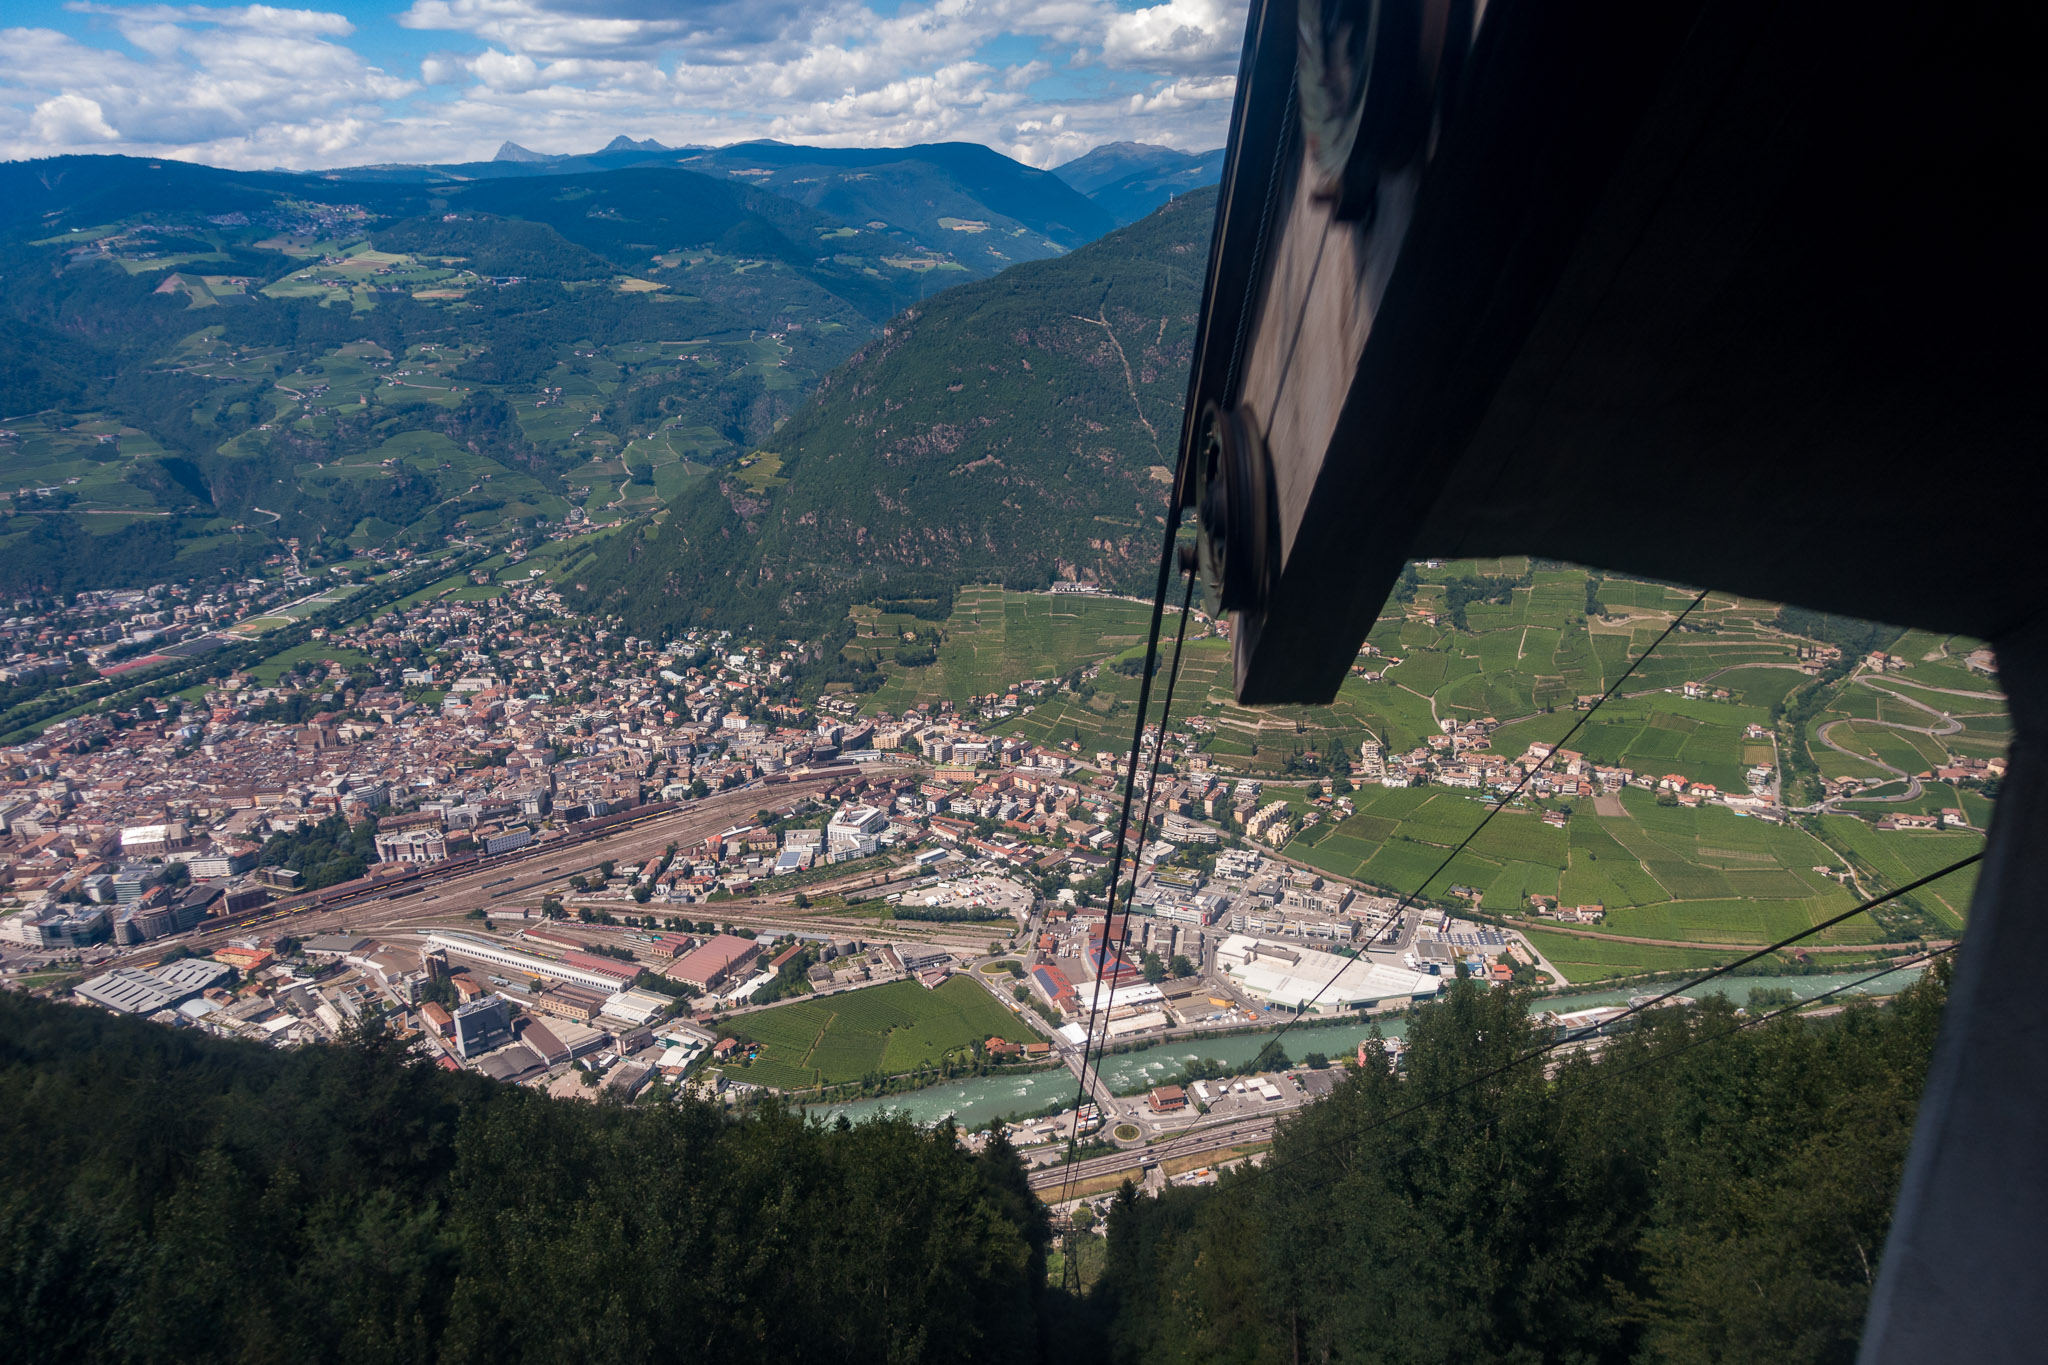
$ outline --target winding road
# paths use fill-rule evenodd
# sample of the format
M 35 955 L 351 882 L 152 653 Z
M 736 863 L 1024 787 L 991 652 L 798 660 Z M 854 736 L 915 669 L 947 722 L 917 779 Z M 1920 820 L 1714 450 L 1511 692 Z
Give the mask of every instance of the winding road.
M 1815 731 L 1819 740 L 1831 749 L 1874 766 L 1907 783 L 1904 794 L 1833 798 L 1822 804 L 1825 809 L 1838 809 L 1845 803 L 1900 803 L 1917 801 L 1925 790 L 1920 779 L 1871 755 L 1852 750 L 1833 740 L 1832 733 L 1836 727 L 1847 724 L 1884 726 L 1892 729 L 1939 738 L 1958 733 L 1964 729 L 1962 722 L 1953 716 L 1917 699 L 1877 683 L 1871 675 L 1858 674 L 1853 681 L 1937 717 L 1940 724 L 1924 727 L 1872 718 L 1848 718 L 1825 722 Z M 1951 695 L 1970 696 L 1985 700 L 1997 700 L 1995 694 L 1980 694 L 1938 689 Z

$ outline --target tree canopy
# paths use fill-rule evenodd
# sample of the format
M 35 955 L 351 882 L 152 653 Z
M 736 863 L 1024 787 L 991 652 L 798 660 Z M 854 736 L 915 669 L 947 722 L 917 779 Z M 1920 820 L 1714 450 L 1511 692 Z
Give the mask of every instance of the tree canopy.
M 1279 1132 L 1266 1170 L 1227 1178 L 1219 1187 L 1120 1200 L 1110 1222 L 1108 1267 L 1098 1295 L 1119 1362 L 1347 1360 L 1394 1363 L 1565 1361 L 1853 1361 L 1947 986 L 1942 970 L 1884 1009 L 1857 1005 L 1825 1023 L 1788 1019 L 1702 1044 L 1740 1022 L 1718 995 L 1692 1009 L 1658 1011 L 1599 1055 L 1490 1074 L 1535 1043 L 1523 994 L 1462 982 L 1411 1026 L 1403 1076 L 1377 1047 L 1354 1076 Z
M 375 1025 L 340 1045 L 283 1053 L 8 994 L 0 997 L 0 1147 L 23 1173 L 0 1197 L 0 1330 L 18 1359 L 390 1361 L 930 1361 L 1031 1359 L 1044 1272 L 1045 1220 L 1014 1154 L 1000 1144 L 978 1158 L 961 1150 L 950 1127 L 922 1131 L 900 1120 L 824 1128 L 768 1106 L 737 1122 L 711 1106 L 685 1101 L 635 1107 L 563 1101 L 428 1066 Z

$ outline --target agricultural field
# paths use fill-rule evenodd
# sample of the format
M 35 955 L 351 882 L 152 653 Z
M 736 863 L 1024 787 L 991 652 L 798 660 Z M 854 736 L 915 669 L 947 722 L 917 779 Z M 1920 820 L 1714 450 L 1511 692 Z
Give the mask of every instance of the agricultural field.
M 1485 814 L 1486 804 L 1467 794 L 1427 788 L 1392 790 L 1366 788 L 1357 793 L 1360 812 L 1315 840 L 1298 837 L 1284 852 L 1304 864 L 1399 895 L 1418 891 L 1443 900 L 1453 885 L 1477 890 L 1479 909 L 1508 916 L 1523 914 L 1530 895 L 1554 896 L 1566 904 L 1605 906 L 1601 932 L 1681 943 L 1755 945 L 1790 935 L 1852 907 L 1862 896 L 1944 866 L 1982 845 L 1977 832 L 1879 831 L 1857 816 L 1823 816 L 1781 825 L 1741 816 L 1721 807 L 1660 806 L 1646 790 L 1624 791 L 1619 815 L 1604 815 L 1579 802 L 1561 830 L 1538 819 L 1537 803 L 1507 808 L 1440 874 L 1435 869 Z M 1920 917 L 1865 917 L 1825 931 L 1816 941 L 1846 945 L 1958 929 L 1973 880 L 1966 871 L 1916 895 L 1912 908 Z M 1665 954 L 1643 945 L 1642 970 Z
M 376 307 L 379 293 L 403 293 L 416 298 L 424 295 L 441 299 L 459 298 L 483 281 L 470 269 L 422 259 L 409 253 L 377 251 L 366 241 L 359 241 L 322 255 L 318 260 L 261 288 L 261 294 L 274 299 L 311 299 L 326 305 L 343 305 L 359 311 Z M 311 255 L 311 251 L 287 253 Z
M 1369 637 L 1369 650 L 1327 705 L 1247 709 L 1230 699 L 1230 646 L 1203 618 L 1190 630 L 1177 687 L 1176 718 L 1198 718 L 1193 732 L 1202 751 L 1233 772 L 1273 778 L 1300 771 L 1304 754 L 1334 748 L 1350 756 L 1368 739 L 1399 753 L 1420 744 L 1445 720 L 1490 717 L 1502 722 L 1503 746 L 1557 738 L 1571 725 L 1576 698 L 1603 690 L 1691 598 L 1677 590 L 1610 579 L 1591 580 L 1605 615 L 1587 616 L 1589 574 L 1577 569 L 1530 570 L 1524 561 L 1488 561 L 1485 568 L 1528 579 L 1501 604 L 1474 601 L 1463 608 L 1467 630 L 1431 618 L 1444 606 L 1441 582 L 1478 569 L 1470 560 L 1425 572 L 1410 611 L 1383 619 Z M 1141 602 L 968 587 L 960 590 L 948 619 L 936 623 L 871 607 L 855 607 L 856 636 L 847 652 L 876 661 L 889 677 L 865 709 L 898 713 L 916 703 L 1000 694 L 1027 678 L 1060 678 L 1083 666 L 1104 665 L 1080 692 L 1059 692 L 1000 722 L 999 729 L 1046 742 L 1077 740 L 1085 751 L 1127 746 L 1139 679 L 1110 666 L 1142 657 L 1149 608 Z M 1768 759 L 1743 733 L 1800 683 L 1796 641 L 1769 626 L 1775 605 L 1718 595 L 1641 667 L 1594 727 L 1574 740 L 1593 760 L 1649 768 L 1682 764 L 1690 777 L 1741 790 L 1748 765 Z M 1690 701 L 1677 693 L 1687 681 L 1706 682 L 1731 694 L 1724 700 Z M 900 664 L 895 656 L 936 642 L 938 659 L 926 665 Z M 1173 616 L 1169 613 L 1161 650 L 1170 652 Z
M 1526 933 L 1534 946 L 1574 984 L 1585 984 L 1646 972 L 1673 971 L 1698 971 L 1715 965 L 1726 956 L 1706 950 L 1659 947 L 1621 943 L 1531 929 Z
M 1135 668 L 1142 659 L 1150 606 L 1121 598 L 1015 592 L 984 584 L 960 589 L 950 615 L 941 623 L 865 605 L 852 609 L 856 637 L 847 646 L 848 656 L 874 660 L 888 676 L 882 687 L 864 698 L 865 711 L 899 713 L 921 702 L 951 701 L 960 706 L 977 697 L 1000 696 L 1027 679 L 1054 680 L 1096 667 L 1081 689 L 1021 703 L 994 728 L 1045 743 L 1077 742 L 1084 752 L 1128 747 L 1140 681 Z M 1416 743 L 1435 728 L 1427 698 L 1393 686 L 1349 677 L 1329 706 L 1252 709 L 1237 706 L 1230 698 L 1230 646 L 1204 617 L 1195 620 L 1188 633 L 1176 689 L 1175 716 L 1201 716 L 1206 726 L 1201 747 L 1235 770 L 1277 776 L 1301 750 L 1334 743 L 1350 751 L 1366 739 L 1391 733 Z M 936 660 L 908 665 L 897 659 L 935 645 Z M 1168 611 L 1164 627 L 1168 652 L 1178 613 Z M 1163 679 L 1154 685 L 1155 706 L 1163 693 Z
M 1976 642 L 1903 631 L 1885 636 L 1905 666 L 1814 678 L 1814 639 L 1786 629 L 1776 604 L 1711 593 L 1589 720 L 1577 704 L 1613 684 L 1695 597 L 1681 589 L 1508 560 L 1419 567 L 1411 601 L 1394 600 L 1330 705 L 1245 709 L 1230 701 L 1230 646 L 1198 619 L 1180 665 L 1173 730 L 1220 774 L 1276 782 L 1267 795 L 1294 796 L 1372 739 L 1396 755 L 1420 746 L 1446 720 L 1494 719 L 1491 751 L 1511 756 L 1574 732 L 1568 747 L 1593 762 L 1747 791 L 1754 771 L 1783 784 L 1794 805 L 1814 801 L 1779 764 L 1784 752 L 1809 754 L 1821 777 L 1891 778 L 1877 763 L 1926 777 L 1910 800 L 1903 779 L 1873 790 L 1894 800 L 1840 806 L 1775 824 L 1721 807 L 1663 805 L 1644 788 L 1599 800 L 1524 801 L 1505 811 L 1448 867 L 1437 869 L 1488 809 L 1482 793 L 1436 786 L 1356 789 L 1352 817 L 1301 829 L 1284 853 L 1301 863 L 1396 894 L 1471 887 L 1484 911 L 1519 916 L 1534 895 L 1605 907 L 1604 933 L 1698 945 L 1699 949 L 1604 943 L 1554 958 L 1590 979 L 1689 963 L 1722 945 L 1759 944 L 1799 931 L 1979 847 L 1995 803 L 1974 785 L 1937 782 L 1930 771 L 1956 758 L 2002 755 L 2011 727 L 1994 680 L 1964 664 Z M 945 622 L 858 607 L 852 652 L 875 659 L 888 677 L 868 708 L 896 712 L 917 701 L 969 699 L 1100 663 L 1084 687 L 1021 700 L 993 729 L 1094 754 L 1129 747 L 1140 680 L 1113 665 L 1142 655 L 1147 608 L 1138 603 L 981 589 L 963 589 Z M 1820 941 L 1845 946 L 1948 933 L 1960 927 L 1973 878 L 1964 872 L 1883 911 L 1827 931 Z M 1877 815 L 1960 812 L 1967 829 L 1876 831 Z M 894 654 L 936 640 L 938 659 L 920 667 L 899 667 Z M 1798 726 L 1782 718 L 1801 695 L 1818 703 Z
M 1887 798 L 1867 803 L 1865 810 L 1931 814 L 1943 809 L 1962 809 L 1979 828 L 1989 814 L 1979 795 L 1932 782 L 1932 770 L 1948 765 L 1952 758 L 1989 759 L 2003 755 L 2010 743 L 2011 721 L 1995 680 L 1959 664 L 1975 643 L 1910 631 L 1890 652 L 1910 662 L 1902 669 L 1860 674 L 1836 690 L 1802 728 L 1799 740 L 1820 776 L 1834 780 L 1852 779 L 1863 785 L 1862 796 Z M 1910 794 L 1908 778 L 1924 777 L 1922 796 Z
M 1016 1042 L 1032 1041 L 1035 1035 L 970 978 L 955 975 L 934 991 L 905 980 L 816 1000 L 802 1000 L 739 1016 L 719 1025 L 721 1034 L 759 1042 L 762 1051 L 740 1075 L 750 1082 L 788 1089 L 858 1080 L 865 1076 L 901 1074 L 932 1066 L 993 1036 Z
M 62 507 L 76 514 L 92 512 L 142 512 L 158 508 L 155 498 L 127 476 L 135 461 L 167 453 L 157 440 L 109 415 L 50 416 L 35 417 L 0 417 L 0 492 L 12 494 L 19 508 Z
M 275 686 L 284 673 L 310 662 L 337 662 L 348 668 L 371 666 L 372 662 L 368 655 L 351 648 L 331 645 L 323 641 L 309 641 L 280 652 L 249 669 L 261 686 Z
M 949 700 L 961 705 L 973 697 L 1000 694 L 1024 679 L 1048 679 L 1098 662 L 1144 643 L 1150 606 L 1116 598 L 1008 592 L 998 587 L 970 586 L 959 590 L 952 612 L 943 625 L 870 609 L 857 619 L 857 638 L 847 646 L 850 654 L 871 654 L 890 668 L 890 681 L 868 699 L 868 709 L 900 711 L 919 702 Z M 894 650 L 937 644 L 937 661 L 923 666 L 894 666 Z

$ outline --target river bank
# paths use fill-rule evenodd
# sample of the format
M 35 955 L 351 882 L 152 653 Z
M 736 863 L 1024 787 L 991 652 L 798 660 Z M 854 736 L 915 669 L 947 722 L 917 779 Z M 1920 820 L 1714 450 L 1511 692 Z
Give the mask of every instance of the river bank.
M 830 1121 L 844 1115 L 854 1122 L 885 1112 L 898 1112 L 919 1123 L 934 1123 L 949 1117 L 965 1128 L 978 1128 L 993 1120 L 1038 1112 L 1077 1091 L 1073 1072 L 1063 1068 L 1029 1075 L 971 1078 L 870 1100 L 809 1106 L 809 1112 Z M 1157 1083 L 1182 1071 L 1189 1062 L 1205 1058 L 1235 1064 L 1250 1061 L 1280 1029 L 1274 1028 L 1221 1037 L 1177 1038 L 1103 1058 L 1098 1067 L 1103 1079 L 1116 1090 Z M 1352 1052 L 1376 1029 L 1385 1037 L 1404 1037 L 1406 1021 L 1399 1016 L 1364 1022 L 1304 1025 L 1290 1033 L 1285 1046 L 1296 1061 L 1311 1050 L 1335 1058 Z M 1745 1005 L 1754 990 L 1786 991 L 1805 1001 L 1864 979 L 1867 971 L 1806 975 L 1738 974 L 1716 982 L 1701 994 L 1722 993 L 1737 1005 Z M 1562 1013 L 1628 1002 L 1629 996 L 1655 992 L 1656 988 L 1639 987 L 1575 992 L 1532 1000 L 1534 1008 Z M 1864 996 L 1891 996 L 1917 980 L 1925 968 L 1913 967 L 1890 972 L 1864 985 Z

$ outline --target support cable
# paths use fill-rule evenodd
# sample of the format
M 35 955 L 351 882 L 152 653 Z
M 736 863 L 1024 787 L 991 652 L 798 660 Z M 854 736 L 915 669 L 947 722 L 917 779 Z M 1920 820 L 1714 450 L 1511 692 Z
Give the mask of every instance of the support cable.
M 1540 762 L 1530 769 L 1511 790 L 1498 797 L 1479 822 L 1398 905 L 1388 921 L 1393 924 L 1465 850 L 1507 804 L 1516 799 L 1535 777 L 1549 766 L 1554 757 L 1679 626 L 1707 599 L 1710 590 L 1702 590 L 1602 693 L 1557 742 L 1552 743 Z M 1282 1040 L 1351 965 L 1348 959 L 1308 1000 L 1298 1005 L 1296 1015 L 1287 1021 L 1261 1051 L 1261 1055 L 1278 1048 Z
M 1722 1040 L 1743 1031 L 1786 1016 L 1898 972 L 1925 965 L 1962 947 L 1958 941 L 1891 964 L 1856 980 L 1737 1023 L 1717 1033 L 1703 1034 L 1672 1048 L 1613 1068 L 1601 1065 L 1585 1080 L 1561 1093 L 1577 1094 L 1612 1078 L 1664 1062 L 1694 1048 Z M 1408 1105 L 1341 1136 L 1338 1140 L 1307 1147 L 1285 1161 L 1254 1168 L 1229 1188 L 1246 1188 L 1257 1178 L 1294 1167 L 1310 1157 L 1358 1139 L 1371 1132 L 1446 1101 L 1468 1089 L 1581 1039 L 1586 1031 L 1579 1031 L 1459 1084 L 1435 1096 Z M 1978 854 L 1921 880 L 1932 880 L 1977 860 Z
M 1561 749 L 1638 668 L 1706 600 L 1710 590 L 1702 590 L 1616 679 L 1510 792 L 1505 793 L 1492 805 L 1479 823 L 1396 908 L 1395 919 L 1448 867 L 1508 803 L 1516 798 Z M 1107 960 L 1108 925 L 1114 916 L 1115 900 L 1145 722 L 1145 710 L 1149 703 L 1149 683 L 1156 656 L 1175 527 L 1169 522 L 1166 558 L 1162 560 L 1146 659 L 1146 668 L 1128 767 L 1118 838 L 1112 864 L 1108 913 L 1104 928 L 1104 951 L 1098 965 Z M 1084 1041 L 1075 1117 L 1068 1140 L 1067 1173 L 1062 1182 L 1059 1203 L 1066 1203 L 1078 1178 L 1078 1142 L 1081 1106 L 1088 1099 L 1087 1060 L 1101 998 L 1102 973 L 1098 971 Z M 1278 1047 L 1285 1035 L 1341 976 L 1347 962 L 1312 996 L 1262 1049 L 1260 1056 Z M 1162 714 L 1160 733 L 1163 750 L 1166 717 Z M 1120 936 L 1119 959 L 1128 929 L 1127 914 L 1124 936 Z M 1184 605 L 1181 626 L 1183 636 L 1188 612 Z M 1152 785 L 1156 789 L 1157 750 Z M 1067 1269 L 1077 1272 L 1070 1254 Z M 1175 668 L 1177 676 L 1179 643 L 1177 638 Z M 1149 824 L 1150 793 L 1148 789 L 1147 819 Z M 1191 574 L 1187 592 L 1191 595 L 1193 583 Z
M 1091 1047 L 1099 1061 L 1101 1049 L 1095 1046 L 1097 1021 L 1110 954 L 1109 929 L 1115 918 L 1132 791 L 1126 786 L 1124 816 L 1111 869 L 1102 943 L 1096 952 L 1094 992 L 1082 1046 L 1080 1074 L 1080 1095 L 1069 1145 L 1069 1179 L 1062 1182 L 1061 1203 L 1069 1197 L 1080 1123 L 1079 1106 L 1087 1097 Z M 1173 701 L 1191 608 L 1195 577 L 1191 572 L 1187 577 L 1173 651 L 1147 783 L 1146 798 L 1139 824 L 1140 855 L 1145 832 L 1149 828 Z M 1132 753 L 1132 769 L 1127 781 L 1133 781 L 1144 729 L 1144 715 L 1141 709 L 1138 721 L 1137 740 Z M 1115 950 L 1115 960 L 1121 963 L 1128 938 L 1129 912 L 1126 903 L 1124 923 Z M 1106 1020 L 1102 1039 L 1106 1046 Z
M 1113 877 L 1122 857 L 1129 820 L 1133 789 L 1139 759 L 1146 713 L 1149 708 L 1152 677 L 1157 665 L 1159 644 L 1172 570 L 1177 557 L 1176 545 L 1182 508 L 1178 497 L 1170 497 L 1168 503 L 1147 640 L 1144 671 L 1141 678 L 1137 711 L 1118 828 L 1118 837 L 1112 865 Z M 1068 1144 L 1068 1165 L 1073 1164 L 1078 1146 L 1079 1107 L 1086 1102 L 1086 1072 L 1084 1064 L 1080 1079 L 1080 1098 L 1077 1102 L 1075 1120 Z

